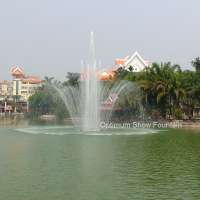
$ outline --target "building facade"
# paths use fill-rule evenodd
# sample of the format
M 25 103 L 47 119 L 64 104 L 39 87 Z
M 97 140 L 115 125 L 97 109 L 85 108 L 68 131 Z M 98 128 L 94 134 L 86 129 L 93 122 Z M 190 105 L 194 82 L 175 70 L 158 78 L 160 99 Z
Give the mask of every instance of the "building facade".
M 115 75 L 116 75 L 115 71 L 116 71 L 120 68 L 121 68 L 128 71 L 133 72 L 138 72 L 142 71 L 146 68 L 151 66 L 151 63 L 148 61 L 143 59 L 139 53 L 137 52 L 136 52 L 131 56 L 127 56 L 124 58 L 119 58 L 115 60 L 115 65 L 107 69 L 105 69 L 99 73 L 100 80 L 110 80 L 115 79 Z
M 14 67 L 12 68 L 11 69 L 11 73 L 13 77 L 13 96 L 19 96 L 21 100 L 28 101 L 28 98 L 32 95 L 33 95 L 37 88 L 41 86 L 42 86 L 43 80 L 36 76 L 26 76 L 23 69 L 20 67 Z
M 151 63 L 148 61 L 143 59 L 139 53 L 137 52 L 135 52 L 132 56 L 128 56 L 124 58 L 121 59 L 121 58 L 115 60 L 115 64 L 117 67 L 121 67 L 125 69 L 126 70 L 134 72 L 138 72 L 142 71 L 147 67 L 151 66 Z
M 9 97 L 12 96 L 13 88 L 13 83 L 9 81 L 3 80 L 5 81 L 1 81 L 0 84 L 0 96 L 4 97 L 5 96 Z
M 1 81 L 0 84 L 0 113 L 5 112 L 26 112 L 28 109 L 28 101 L 29 97 L 33 95 L 38 87 L 42 86 L 43 82 L 43 80 L 36 76 L 26 76 L 24 70 L 20 67 L 12 67 L 10 71 L 13 80 L 11 81 Z

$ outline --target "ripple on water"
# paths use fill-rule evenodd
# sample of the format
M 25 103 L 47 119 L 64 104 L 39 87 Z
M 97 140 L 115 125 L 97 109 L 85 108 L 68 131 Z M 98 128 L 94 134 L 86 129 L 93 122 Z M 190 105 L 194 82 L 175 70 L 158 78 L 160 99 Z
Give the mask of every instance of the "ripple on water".
M 111 136 L 115 135 L 117 136 L 122 135 L 126 136 L 137 135 L 141 135 L 157 133 L 161 131 L 162 130 L 152 129 L 143 129 L 139 128 L 131 129 L 110 129 L 99 131 L 97 131 L 83 132 L 77 129 L 76 129 L 72 126 L 33 126 L 31 127 L 21 128 L 13 129 L 16 131 L 21 133 L 34 134 L 56 135 L 68 135 L 77 134 L 93 136 Z

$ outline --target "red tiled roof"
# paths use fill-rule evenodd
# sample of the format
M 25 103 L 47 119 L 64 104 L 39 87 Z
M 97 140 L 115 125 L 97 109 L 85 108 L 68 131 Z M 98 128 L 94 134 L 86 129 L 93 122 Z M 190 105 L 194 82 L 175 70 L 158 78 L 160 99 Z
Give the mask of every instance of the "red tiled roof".
M 38 84 L 43 82 L 43 80 L 36 76 L 29 76 L 27 77 L 22 80 L 23 82 L 27 82 L 33 84 Z
M 13 76 L 20 76 L 18 75 L 23 76 L 25 75 L 24 70 L 20 67 L 15 66 L 13 67 L 12 67 L 10 71 Z
M 125 59 L 116 59 L 115 64 L 118 65 L 124 65 L 126 61 Z

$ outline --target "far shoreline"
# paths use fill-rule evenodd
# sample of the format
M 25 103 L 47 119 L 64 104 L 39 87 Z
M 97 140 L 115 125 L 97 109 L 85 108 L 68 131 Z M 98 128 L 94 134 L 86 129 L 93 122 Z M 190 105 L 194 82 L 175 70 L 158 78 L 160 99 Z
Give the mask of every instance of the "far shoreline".
M 190 121 L 183 121 L 182 124 L 182 129 L 187 129 L 196 130 L 200 130 L 200 121 L 196 122 Z

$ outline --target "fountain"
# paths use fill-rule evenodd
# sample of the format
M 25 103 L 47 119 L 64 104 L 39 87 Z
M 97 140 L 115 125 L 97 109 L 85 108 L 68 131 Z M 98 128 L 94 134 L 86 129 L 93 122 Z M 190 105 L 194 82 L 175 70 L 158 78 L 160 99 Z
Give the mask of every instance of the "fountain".
M 98 75 L 99 69 L 97 69 L 97 63 L 95 58 L 95 54 L 94 35 L 91 31 L 90 40 L 90 55 L 89 64 L 85 67 L 83 66 L 80 83 L 78 87 L 68 86 L 64 86 L 66 87 L 61 86 L 53 85 L 53 87 L 58 93 L 62 99 L 71 117 L 74 126 L 84 131 L 100 131 L 100 121 L 108 122 L 111 117 L 113 109 L 117 100 L 121 94 L 125 95 L 131 91 L 135 91 L 135 93 L 138 93 L 138 88 L 134 84 L 127 81 L 117 81 L 110 87 L 106 86 L 99 78 Z M 102 116 L 102 108 L 109 100 L 109 109 Z
M 82 97 L 81 99 L 83 104 L 82 105 L 82 129 L 88 131 L 95 131 L 99 130 L 100 114 L 100 92 L 100 82 L 98 77 L 97 76 L 97 70 L 95 56 L 95 55 L 94 35 L 92 31 L 91 33 L 90 50 L 90 60 L 86 70 L 86 78 L 82 77 L 81 93 Z

